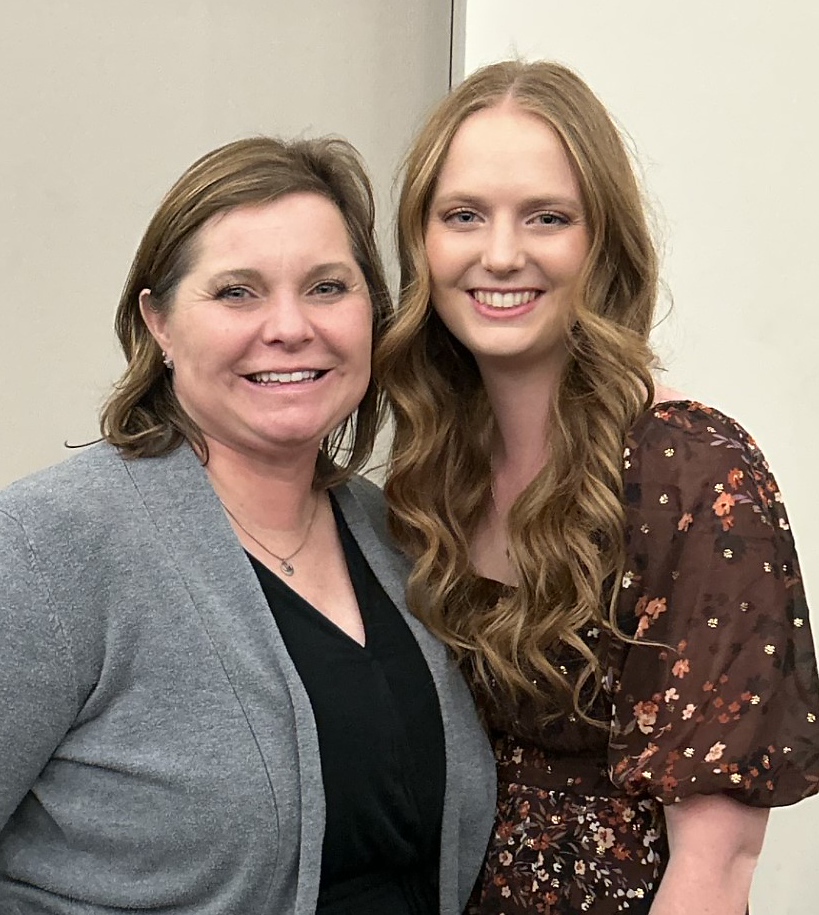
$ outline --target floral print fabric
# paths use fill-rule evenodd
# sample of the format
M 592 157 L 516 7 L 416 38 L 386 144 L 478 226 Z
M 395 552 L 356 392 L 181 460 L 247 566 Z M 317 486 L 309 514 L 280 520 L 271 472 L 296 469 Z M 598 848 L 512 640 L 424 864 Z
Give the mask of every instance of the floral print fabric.
M 594 628 L 585 635 L 607 664 L 606 689 L 598 699 L 595 716 L 613 721 L 610 732 L 584 724 L 570 715 L 544 728 L 537 728 L 535 710 L 522 704 L 511 709 L 484 702 L 499 765 L 499 809 L 483 875 L 469 908 L 471 915 L 647 914 L 669 856 L 661 807 L 695 794 L 722 793 L 756 807 L 787 805 L 819 791 L 819 680 L 801 577 L 787 515 L 775 480 L 752 438 L 738 424 L 714 410 L 689 401 L 659 404 L 639 421 L 627 439 L 624 460 L 627 559 L 618 600 L 618 620 L 636 643 L 611 640 Z M 497 599 L 498 583 L 484 582 L 487 600 Z

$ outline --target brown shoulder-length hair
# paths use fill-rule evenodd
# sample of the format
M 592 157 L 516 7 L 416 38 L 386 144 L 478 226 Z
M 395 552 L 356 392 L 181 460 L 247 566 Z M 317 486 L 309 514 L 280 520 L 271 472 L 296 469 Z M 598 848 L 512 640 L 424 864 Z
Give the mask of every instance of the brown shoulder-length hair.
M 128 365 L 102 410 L 100 420 L 102 436 L 129 457 L 151 457 L 166 454 L 187 440 L 206 463 L 209 455 L 202 432 L 182 408 L 174 392 L 172 374 L 164 365 L 163 356 L 142 317 L 139 305 L 140 290 L 151 289 L 150 306 L 163 313 L 171 308 L 178 284 L 194 264 L 200 230 L 212 217 L 234 208 L 263 205 L 293 193 L 316 193 L 336 204 L 348 230 L 353 254 L 365 277 L 372 306 L 373 346 L 380 340 L 392 305 L 375 237 L 375 212 L 372 188 L 357 151 L 340 137 L 287 141 L 261 136 L 232 142 L 204 155 L 185 171 L 162 200 L 140 243 L 123 290 L 115 318 L 116 331 Z M 340 482 L 362 467 L 371 454 L 382 413 L 382 393 L 373 377 L 356 412 L 326 438 L 321 449 L 326 459 L 318 461 L 315 484 L 325 486 Z
M 538 701 L 544 722 L 572 708 L 585 716 L 600 686 L 600 662 L 583 637 L 588 627 L 599 626 L 618 634 L 613 587 L 624 553 L 623 452 L 626 433 L 653 398 L 652 355 L 648 342 L 658 290 L 658 265 L 641 195 L 623 140 L 604 106 L 574 72 L 556 63 L 507 61 L 479 69 L 442 101 L 422 129 L 406 159 L 398 216 L 401 292 L 396 317 L 376 353 L 376 369 L 386 389 L 396 425 L 386 487 L 392 531 L 402 547 L 416 560 L 408 590 L 411 608 L 465 660 L 476 686 L 487 693 Z M 493 418 L 474 358 L 449 332 L 432 309 L 425 233 L 436 182 L 456 130 L 472 114 L 508 100 L 539 119 L 559 135 L 576 174 L 590 235 L 590 250 L 580 276 L 571 327 L 567 329 L 569 357 L 550 405 L 549 462 L 513 504 L 508 520 L 509 554 L 520 584 L 492 607 L 475 600 L 476 578 L 470 564 L 469 543 L 490 496 L 490 452 Z

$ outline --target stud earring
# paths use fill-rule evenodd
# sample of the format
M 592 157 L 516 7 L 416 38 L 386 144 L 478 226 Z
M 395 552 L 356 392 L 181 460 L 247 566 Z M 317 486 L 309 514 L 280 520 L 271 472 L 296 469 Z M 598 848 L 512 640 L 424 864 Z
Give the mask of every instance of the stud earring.
M 173 360 L 169 357 L 165 351 L 162 351 L 162 361 L 166 368 L 172 371 L 174 368 L 174 364 Z

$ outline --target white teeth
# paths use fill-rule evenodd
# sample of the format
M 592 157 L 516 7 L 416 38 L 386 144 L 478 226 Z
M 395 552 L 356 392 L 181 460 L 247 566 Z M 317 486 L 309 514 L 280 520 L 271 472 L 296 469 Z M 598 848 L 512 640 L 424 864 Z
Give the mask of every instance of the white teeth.
M 286 373 L 272 372 L 261 372 L 252 374 L 247 377 L 258 383 L 267 384 L 285 384 L 315 380 L 320 373 L 316 370 L 306 370 Z
M 507 309 L 529 303 L 540 294 L 538 290 L 528 290 L 520 292 L 511 292 L 503 293 L 495 291 L 481 290 L 474 290 L 472 294 L 479 303 L 495 308 Z

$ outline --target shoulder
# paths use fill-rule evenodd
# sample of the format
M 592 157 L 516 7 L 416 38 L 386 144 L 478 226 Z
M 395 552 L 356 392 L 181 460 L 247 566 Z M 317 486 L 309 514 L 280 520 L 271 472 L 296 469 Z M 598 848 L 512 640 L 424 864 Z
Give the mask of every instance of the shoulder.
M 722 517 L 741 505 L 764 521 L 778 519 L 782 500 L 778 486 L 765 458 L 751 434 L 738 422 L 715 408 L 692 401 L 674 401 L 656 404 L 639 419 L 628 435 L 624 457 L 624 477 L 627 501 L 632 504 L 638 499 L 647 507 L 656 503 L 659 507 L 671 501 L 686 513 L 702 507 Z
M 347 485 L 350 490 L 360 502 L 382 511 L 384 511 L 385 501 L 382 489 L 372 481 L 361 475 L 355 475 L 348 481 Z
M 155 515 L 178 508 L 189 512 L 200 505 L 202 468 L 190 449 L 179 448 L 164 457 L 129 459 L 108 443 L 98 443 L 58 464 L 16 481 L 0 492 L 0 514 L 6 519 L 8 531 L 15 527 L 42 550 L 56 550 L 61 554 L 101 550 L 110 553 L 115 544 L 124 542 L 146 523 L 151 505 Z
M 41 513 L 45 510 L 58 510 L 62 507 L 87 504 L 108 491 L 113 480 L 124 475 L 124 460 L 116 449 L 104 443 L 98 443 L 60 463 L 31 474 L 10 484 L 0 492 L 0 511 L 14 516 L 20 513 Z
M 127 498 L 128 478 L 119 453 L 108 445 L 95 445 L 63 462 L 16 481 L 0 492 L 0 580 L 7 589 L 15 581 L 33 589 L 36 578 L 38 589 L 66 591 L 75 583 L 90 587 L 87 573 L 93 568 L 103 575 L 111 556 L 124 536 L 122 519 L 133 516 L 133 497 Z
M 377 532 L 386 531 L 386 523 L 387 513 L 386 502 L 381 488 L 371 481 L 357 474 L 344 485 L 338 488 L 335 493 L 344 510 L 345 497 L 352 498 L 363 511 Z
M 678 400 L 658 403 L 640 417 L 632 429 L 629 437 L 633 445 L 646 448 L 658 441 L 678 442 L 684 448 L 724 448 L 755 456 L 759 450 L 755 440 L 740 423 L 713 407 L 695 401 Z
M 113 447 L 98 443 L 64 461 L 12 483 L 0 493 L 0 591 L 3 595 L 3 611 L 6 624 L 40 627 L 40 640 L 31 644 L 43 646 L 50 630 L 56 654 L 70 658 L 72 668 L 81 656 L 95 659 L 89 670 L 96 670 L 104 652 L 102 613 L 93 609 L 112 582 L 111 547 L 117 542 L 117 519 L 124 511 L 121 498 L 117 496 L 117 477 L 126 478 L 122 458 Z
M 728 564 L 719 566 L 727 576 L 729 568 L 746 569 L 738 560 L 748 552 L 751 541 L 760 561 L 752 569 L 766 573 L 775 568 L 795 569 L 795 550 L 788 517 L 778 484 L 756 441 L 742 425 L 715 408 L 689 401 L 659 403 L 640 418 L 628 436 L 624 456 L 624 492 L 627 515 L 627 540 L 634 556 L 646 567 L 653 561 L 667 565 L 672 552 L 677 562 L 684 550 L 690 558 L 695 548 L 703 551 L 697 572 L 688 577 L 699 588 L 703 582 L 699 575 L 713 556 L 722 557 Z
M 356 475 L 345 484 L 335 488 L 333 494 L 348 526 L 373 566 L 382 571 L 388 566 L 398 572 L 401 578 L 401 593 L 409 570 L 406 558 L 399 551 L 390 534 L 386 501 L 380 488 L 372 482 Z

